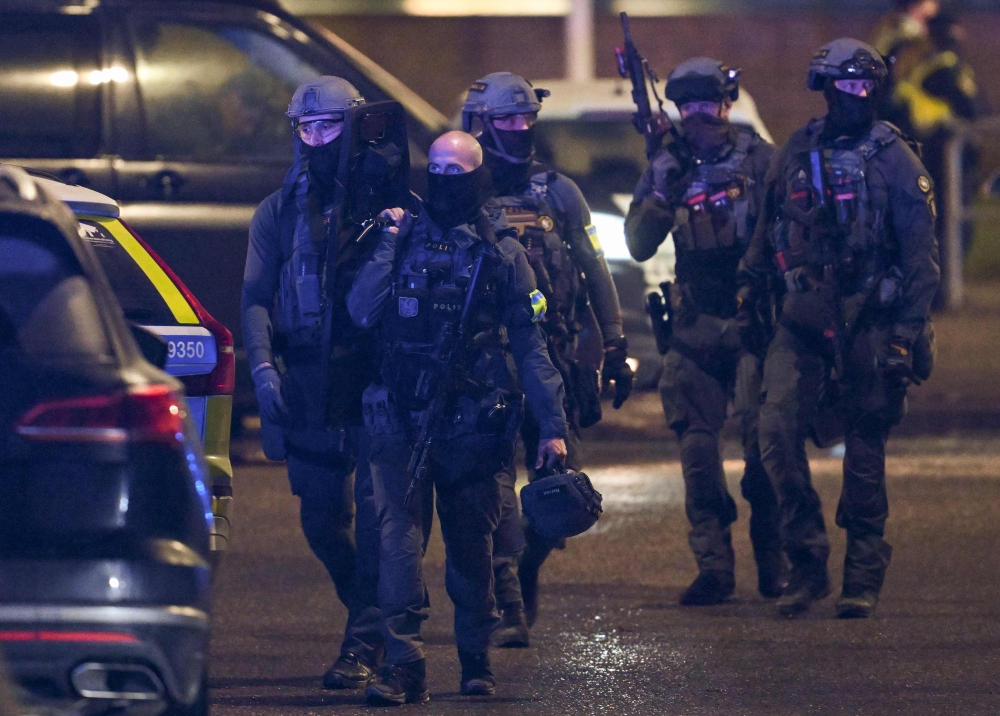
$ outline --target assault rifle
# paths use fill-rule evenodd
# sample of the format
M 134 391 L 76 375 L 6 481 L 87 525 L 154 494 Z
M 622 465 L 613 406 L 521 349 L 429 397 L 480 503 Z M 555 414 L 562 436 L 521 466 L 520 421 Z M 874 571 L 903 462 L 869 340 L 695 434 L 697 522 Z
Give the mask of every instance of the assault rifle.
M 425 479 L 437 436 L 441 429 L 443 416 L 456 391 L 468 383 L 468 353 L 481 343 L 481 338 L 489 337 L 488 333 L 469 337 L 478 311 L 478 301 L 495 267 L 495 249 L 488 244 L 475 260 L 459 320 L 443 324 L 428 368 L 422 370 L 417 382 L 416 395 L 421 398 L 430 397 L 430 401 L 418 418 L 419 433 L 408 466 L 410 481 L 404 500 L 404 507 L 408 507 L 421 481 Z
M 647 158 L 651 159 L 660 148 L 663 137 L 670 133 L 675 141 L 681 138 L 664 109 L 662 99 L 658 94 L 656 88 L 659 79 L 647 60 L 640 55 L 632 39 L 627 12 L 621 12 L 620 16 L 624 33 L 624 45 L 615 49 L 618 70 L 621 77 L 630 79 L 632 86 L 632 97 L 637 109 L 633 116 L 633 123 L 638 132 L 645 137 Z M 653 94 L 658 104 L 658 111 L 654 114 L 650 102 L 646 85 L 647 76 L 649 78 Z

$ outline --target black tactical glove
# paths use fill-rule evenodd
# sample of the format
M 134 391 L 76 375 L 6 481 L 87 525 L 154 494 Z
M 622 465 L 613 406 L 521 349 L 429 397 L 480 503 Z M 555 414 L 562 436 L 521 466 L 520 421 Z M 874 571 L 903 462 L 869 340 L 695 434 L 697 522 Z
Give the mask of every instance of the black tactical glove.
M 912 343 L 897 336 L 890 340 L 889 351 L 885 362 L 884 371 L 886 378 L 898 381 L 906 385 L 912 384 L 920 385 L 921 381 L 913 370 L 913 358 Z
M 682 201 L 687 188 L 686 178 L 677 159 L 668 151 L 662 150 L 651 162 L 653 178 L 653 187 L 656 196 L 672 205 L 678 204 Z
M 252 370 L 252 375 L 255 385 L 255 391 L 261 416 L 271 422 L 283 426 L 288 422 L 288 411 L 281 394 L 281 377 L 277 370 L 269 363 L 263 363 Z
M 634 374 L 627 362 L 627 339 L 623 336 L 605 341 L 605 350 L 602 374 L 602 382 L 607 385 L 612 379 L 615 383 L 615 396 L 613 402 L 613 406 L 617 411 L 629 397 L 633 386 Z

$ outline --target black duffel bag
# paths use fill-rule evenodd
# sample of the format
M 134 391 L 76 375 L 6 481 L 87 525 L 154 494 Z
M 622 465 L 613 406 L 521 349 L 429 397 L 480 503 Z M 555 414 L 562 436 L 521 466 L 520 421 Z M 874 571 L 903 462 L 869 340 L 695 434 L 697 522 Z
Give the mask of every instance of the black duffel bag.
M 556 540 L 576 536 L 590 529 L 598 520 L 602 512 L 602 496 L 593 486 L 588 476 L 584 473 L 570 470 L 535 479 L 520 491 L 522 511 L 531 526 L 545 538 Z

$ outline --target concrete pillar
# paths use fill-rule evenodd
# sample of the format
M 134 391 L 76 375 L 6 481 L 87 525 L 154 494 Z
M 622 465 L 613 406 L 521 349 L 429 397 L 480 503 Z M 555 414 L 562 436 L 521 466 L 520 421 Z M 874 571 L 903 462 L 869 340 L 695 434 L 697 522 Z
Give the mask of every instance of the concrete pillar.
M 594 0 L 571 0 L 569 13 L 566 18 L 565 27 L 566 49 L 566 77 L 575 82 L 586 82 L 594 78 L 595 73 Z

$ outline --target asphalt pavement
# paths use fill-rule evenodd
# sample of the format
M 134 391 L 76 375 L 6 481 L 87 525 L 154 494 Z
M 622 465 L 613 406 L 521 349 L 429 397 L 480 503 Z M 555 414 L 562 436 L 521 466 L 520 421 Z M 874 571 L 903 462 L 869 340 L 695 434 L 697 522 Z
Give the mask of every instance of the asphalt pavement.
M 889 487 L 891 510 L 887 538 L 896 550 L 875 618 L 845 622 L 832 618 L 845 542 L 833 519 L 840 482 L 840 460 L 816 450 L 812 464 L 832 540 L 831 574 L 836 593 L 799 620 L 779 619 L 773 604 L 756 594 L 755 572 L 747 532 L 748 507 L 738 496 L 738 446 L 727 444 L 727 473 L 741 512 L 733 531 L 738 564 L 735 598 L 718 607 L 680 608 L 676 597 L 696 574 L 687 545 L 682 485 L 675 444 L 668 438 L 589 443 L 589 473 L 605 498 L 605 513 L 596 528 L 553 555 L 543 571 L 541 611 L 530 649 L 491 652 L 499 690 L 491 700 L 458 696 L 459 669 L 451 629 L 452 609 L 444 590 L 443 546 L 436 531 L 426 561 L 433 614 L 425 627 L 431 704 L 404 708 L 430 714 L 651 714 L 704 715 L 895 714 L 1000 714 L 1000 605 L 995 594 L 1000 562 L 1000 437 L 944 436 L 890 440 Z M 237 509 L 232 546 L 218 575 L 211 663 L 211 694 L 215 716 L 362 713 L 361 692 L 323 691 L 319 678 L 337 655 L 345 614 L 320 563 L 310 553 L 297 523 L 297 500 L 290 493 L 282 466 L 258 463 L 238 466 L 234 481 Z M 655 396 L 645 396 L 631 408 L 635 415 L 655 414 Z
M 840 461 L 828 452 L 814 450 L 812 465 L 832 541 L 831 573 L 835 593 L 800 620 L 779 619 L 773 604 L 759 597 L 747 531 L 748 507 L 739 497 L 740 449 L 730 429 L 724 452 L 731 490 L 741 509 L 733 534 L 737 557 L 737 589 L 733 599 L 718 607 L 679 608 L 676 597 L 696 574 L 689 548 L 676 441 L 666 427 L 656 393 L 638 394 L 587 433 L 586 469 L 605 498 L 605 514 L 595 528 L 553 555 L 543 570 L 541 612 L 529 649 L 491 652 L 499 684 L 495 699 L 479 700 L 458 696 L 459 667 L 453 644 L 452 609 L 444 590 L 443 546 L 436 531 L 425 559 L 433 611 L 425 630 L 431 704 L 405 710 L 430 714 L 801 716 L 805 714 L 901 716 L 1000 714 L 1000 599 L 1000 379 L 1000 282 L 968 284 L 966 309 L 936 316 L 939 361 L 931 380 L 911 393 L 911 412 L 890 438 L 888 462 L 890 513 L 886 536 L 895 551 L 876 616 L 867 621 L 834 620 L 833 605 L 839 586 L 845 538 L 833 521 L 840 484 Z M 213 711 L 216 716 L 362 714 L 361 693 L 323 691 L 319 678 L 337 655 L 345 614 L 320 563 L 310 554 L 297 523 L 297 506 L 281 466 L 267 465 L 252 437 L 234 444 L 236 508 L 232 547 L 218 575 L 211 671 Z

